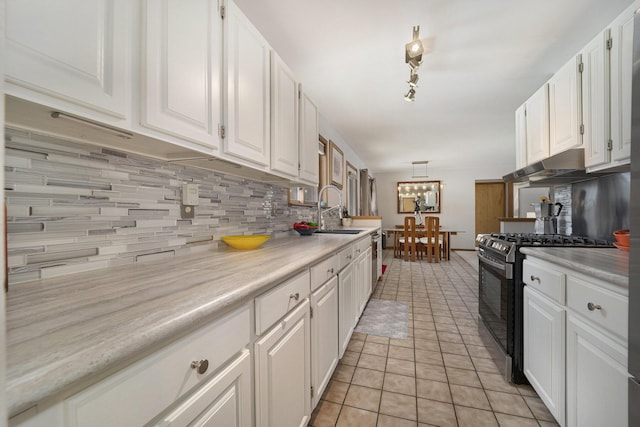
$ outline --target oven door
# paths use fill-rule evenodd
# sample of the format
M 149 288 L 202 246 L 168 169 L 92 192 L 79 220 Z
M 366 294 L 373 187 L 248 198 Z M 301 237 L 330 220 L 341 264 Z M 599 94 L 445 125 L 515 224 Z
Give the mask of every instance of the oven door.
M 513 265 L 496 259 L 480 251 L 478 255 L 479 259 L 479 315 L 495 339 L 502 348 L 505 354 L 509 355 L 513 354 L 513 342 L 514 300 L 513 292 L 514 288 L 513 271 Z

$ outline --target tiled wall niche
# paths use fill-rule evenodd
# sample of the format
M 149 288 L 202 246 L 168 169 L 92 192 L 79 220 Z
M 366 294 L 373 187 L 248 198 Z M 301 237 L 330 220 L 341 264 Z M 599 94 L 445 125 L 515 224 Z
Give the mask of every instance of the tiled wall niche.
M 9 286 L 22 282 L 92 270 L 202 251 L 225 244 L 220 241 L 220 236 L 234 234 L 272 234 L 273 238 L 291 235 L 292 222 L 315 217 L 315 209 L 288 207 L 286 188 L 215 172 L 112 151 L 91 145 L 77 144 L 55 138 L 5 129 L 5 199 L 7 208 Z M 194 219 L 180 219 L 181 188 L 184 183 L 198 183 L 200 197 Z

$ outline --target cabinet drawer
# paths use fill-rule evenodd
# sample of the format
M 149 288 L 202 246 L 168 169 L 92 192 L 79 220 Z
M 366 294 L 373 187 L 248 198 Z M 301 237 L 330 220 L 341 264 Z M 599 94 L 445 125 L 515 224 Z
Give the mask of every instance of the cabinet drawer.
M 567 280 L 567 306 L 587 319 L 622 338 L 626 342 L 628 334 L 628 297 L 617 294 L 601 287 L 594 283 L 591 283 L 574 276 L 569 276 Z
M 162 349 L 64 401 L 65 426 L 123 426 L 144 425 L 195 386 L 205 382 L 221 365 L 248 345 L 250 337 L 250 307 L 244 307 L 202 328 Z M 191 366 L 191 362 L 205 359 L 209 362 L 208 370 L 200 375 Z
M 371 247 L 371 239 L 368 235 L 367 237 L 362 239 L 357 242 L 356 243 L 356 247 L 355 254 L 354 258 L 356 258 L 363 253 L 370 247 Z
M 349 264 L 355 259 L 356 245 L 354 244 L 342 250 L 338 253 L 339 263 L 339 270 L 341 270 Z
M 293 308 L 309 296 L 310 290 L 310 273 L 306 271 L 297 276 L 281 284 L 255 299 L 256 317 L 256 334 L 260 335 L 268 329 Z
M 334 255 L 314 265 L 310 268 L 311 280 L 311 290 L 312 292 L 323 284 L 337 273 L 340 267 L 341 261 L 339 261 L 340 254 Z
M 544 265 L 538 264 L 525 259 L 523 262 L 523 281 L 524 283 L 563 305 L 565 304 L 566 280 L 565 274 L 552 269 Z

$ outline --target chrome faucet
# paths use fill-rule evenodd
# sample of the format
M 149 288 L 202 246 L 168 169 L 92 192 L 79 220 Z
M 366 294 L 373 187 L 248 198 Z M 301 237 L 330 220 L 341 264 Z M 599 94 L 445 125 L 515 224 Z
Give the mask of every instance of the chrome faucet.
M 319 190 L 318 197 L 318 224 L 320 230 L 325 230 L 326 228 L 323 218 L 323 215 L 321 206 L 321 202 L 322 196 L 324 191 L 330 188 L 338 192 L 339 198 L 339 204 L 326 210 L 325 209 L 325 213 L 333 210 L 338 209 L 339 213 L 339 218 L 342 219 L 342 192 L 336 186 L 332 185 L 326 185 Z

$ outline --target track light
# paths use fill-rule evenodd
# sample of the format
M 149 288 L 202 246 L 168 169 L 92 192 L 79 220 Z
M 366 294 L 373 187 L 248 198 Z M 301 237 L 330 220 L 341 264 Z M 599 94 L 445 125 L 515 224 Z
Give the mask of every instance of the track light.
M 408 82 L 409 86 L 409 90 L 404 97 L 405 100 L 411 102 L 415 101 L 415 91 L 419 78 L 417 71 L 422 63 L 422 57 L 425 52 L 425 48 L 423 43 L 420 39 L 419 32 L 420 26 L 413 26 L 412 41 L 406 44 L 405 45 L 405 62 L 410 66 L 410 78 Z
M 417 87 L 417 83 L 419 79 L 419 77 L 417 73 L 412 70 L 410 74 L 410 78 L 408 82 L 406 83 L 409 83 L 410 87 Z
M 413 59 L 419 65 L 422 61 L 422 55 L 424 52 L 424 47 L 419 37 L 419 26 L 413 26 L 413 37 L 411 42 L 405 45 L 405 62 L 408 63 Z
M 411 102 L 415 101 L 415 90 L 412 86 L 406 94 L 405 93 L 404 99 L 409 102 Z

